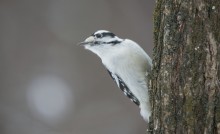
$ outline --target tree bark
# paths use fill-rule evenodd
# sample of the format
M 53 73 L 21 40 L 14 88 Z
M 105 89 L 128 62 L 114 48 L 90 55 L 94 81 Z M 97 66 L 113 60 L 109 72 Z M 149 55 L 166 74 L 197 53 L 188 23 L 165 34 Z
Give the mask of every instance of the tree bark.
M 150 91 L 152 110 L 152 114 L 149 125 L 148 133 L 153 133 L 158 134 L 164 133 L 171 134 L 175 133 L 180 134 L 220 134 L 220 51 L 220 0 L 157 0 L 154 15 L 154 37 L 153 66 L 152 73 L 150 76 Z

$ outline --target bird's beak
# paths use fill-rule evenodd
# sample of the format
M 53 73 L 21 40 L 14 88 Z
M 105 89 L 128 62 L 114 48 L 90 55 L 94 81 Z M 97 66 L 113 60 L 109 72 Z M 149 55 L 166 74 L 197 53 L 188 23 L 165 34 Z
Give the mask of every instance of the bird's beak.
M 83 46 L 87 44 L 93 43 L 95 40 L 96 39 L 92 36 L 88 37 L 85 41 L 78 43 L 79 46 Z

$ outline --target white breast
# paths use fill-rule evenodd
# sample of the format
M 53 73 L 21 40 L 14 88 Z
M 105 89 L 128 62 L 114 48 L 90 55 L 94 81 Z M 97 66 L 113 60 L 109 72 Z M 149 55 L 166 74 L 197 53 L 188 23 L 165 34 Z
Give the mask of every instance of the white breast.
M 132 41 L 128 40 L 127 40 L 123 43 L 125 44 L 120 44 L 120 46 L 118 46 L 108 51 L 108 54 L 106 54 L 101 58 L 103 63 L 107 68 L 107 69 L 116 74 L 125 82 L 133 94 L 139 99 L 141 99 L 138 101 L 145 101 L 148 97 L 147 93 L 148 91 L 146 84 L 146 77 L 145 75 L 147 70 L 152 65 L 148 64 L 152 61 L 147 61 L 150 59 L 148 55 L 144 52 L 145 51 Z M 147 94 L 143 94 L 144 91 Z

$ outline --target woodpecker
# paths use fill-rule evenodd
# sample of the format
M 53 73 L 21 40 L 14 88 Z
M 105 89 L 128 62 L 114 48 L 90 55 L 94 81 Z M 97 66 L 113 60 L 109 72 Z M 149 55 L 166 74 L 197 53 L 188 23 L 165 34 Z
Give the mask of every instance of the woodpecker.
M 78 44 L 85 47 L 85 49 L 89 50 L 96 54 L 99 58 L 100 57 L 103 64 L 112 78 L 116 83 L 118 87 L 122 90 L 124 94 L 140 108 L 140 113 L 143 118 L 146 122 L 149 122 L 149 117 L 151 114 L 151 108 L 149 100 L 148 88 L 147 83 L 147 74 L 149 74 L 151 70 L 152 62 L 151 58 L 148 55 L 137 43 L 129 39 L 122 39 L 117 36 L 113 33 L 106 30 L 99 30 L 94 33 L 84 41 Z

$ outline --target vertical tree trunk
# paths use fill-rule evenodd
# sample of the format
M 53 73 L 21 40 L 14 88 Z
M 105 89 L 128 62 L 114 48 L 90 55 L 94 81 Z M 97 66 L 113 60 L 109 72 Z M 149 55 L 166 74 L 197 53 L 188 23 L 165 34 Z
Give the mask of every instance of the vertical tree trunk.
M 152 109 L 152 115 L 149 127 L 149 133 L 159 134 L 164 133 L 171 134 L 175 133 L 180 134 L 215 134 L 220 133 L 220 50 L 220 0 L 157 0 L 154 16 L 154 36 L 153 69 L 150 82 L 151 91 L 150 89 Z

